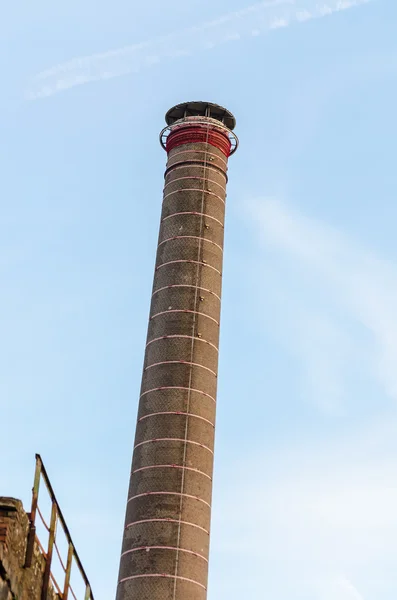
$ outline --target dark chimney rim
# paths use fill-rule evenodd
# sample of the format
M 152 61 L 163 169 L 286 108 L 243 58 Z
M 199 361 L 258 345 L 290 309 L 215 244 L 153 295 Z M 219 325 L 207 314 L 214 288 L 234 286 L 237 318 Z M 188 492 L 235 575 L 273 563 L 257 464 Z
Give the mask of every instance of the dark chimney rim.
M 165 118 L 167 125 L 171 125 L 177 121 L 186 117 L 193 116 L 209 117 L 223 123 L 229 130 L 233 130 L 236 125 L 236 120 L 232 113 L 220 105 L 213 103 L 201 101 L 192 101 L 179 104 L 170 109 L 166 114 Z

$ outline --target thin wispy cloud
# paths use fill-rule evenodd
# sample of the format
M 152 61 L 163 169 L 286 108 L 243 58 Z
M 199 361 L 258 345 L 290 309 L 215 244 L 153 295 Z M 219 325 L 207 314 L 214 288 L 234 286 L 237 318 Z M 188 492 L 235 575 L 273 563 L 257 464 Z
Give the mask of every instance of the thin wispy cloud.
M 395 503 L 397 499 L 396 470 L 397 447 L 396 442 L 397 420 L 393 417 L 351 430 L 348 437 L 342 433 L 334 438 L 308 433 L 300 439 L 269 448 L 265 440 L 256 446 L 239 447 L 230 459 L 231 467 L 224 473 L 218 473 L 218 482 L 212 533 L 213 563 L 220 572 L 224 564 L 225 578 L 219 578 L 216 589 L 210 588 L 214 598 L 225 597 L 232 600 L 243 597 L 249 583 L 274 600 L 289 598 L 304 598 L 308 600 L 372 600 L 391 597 L 384 590 L 396 590 L 397 580 L 393 558 L 397 549 Z M 239 576 L 228 582 L 231 564 L 239 565 Z M 237 520 L 236 515 L 241 505 L 250 507 Z M 236 481 L 241 482 L 239 493 L 235 492 Z M 265 397 L 258 397 L 258 402 L 266 401 Z M 221 556 L 224 562 L 217 564 Z
M 162 37 L 118 49 L 79 58 L 57 65 L 36 75 L 31 81 L 27 96 L 31 99 L 47 97 L 68 89 L 91 82 L 110 79 L 145 69 L 164 61 L 191 55 L 203 50 L 209 50 L 225 43 L 262 35 L 270 31 L 285 28 L 296 23 L 303 23 L 368 3 L 371 0 L 328 0 L 328 2 L 316 2 L 312 0 L 266 0 L 237 11 L 230 12 L 214 20 Z
M 341 589 L 347 593 L 349 599 L 354 600 L 364 600 L 363 596 L 360 593 L 350 580 L 344 577 L 340 579 L 339 578 L 338 583 Z
M 272 321 L 266 324 L 279 339 L 288 351 L 298 356 L 305 373 L 306 380 L 312 388 L 312 394 L 323 408 L 338 411 L 349 396 L 358 397 L 349 393 L 359 385 L 367 384 L 378 387 L 385 398 L 397 399 L 397 279 L 397 268 L 374 251 L 325 224 L 300 214 L 284 203 L 268 199 L 253 204 L 250 210 L 261 239 L 267 250 L 272 252 L 272 264 L 266 263 L 264 275 L 267 290 L 274 290 L 274 305 L 271 311 Z

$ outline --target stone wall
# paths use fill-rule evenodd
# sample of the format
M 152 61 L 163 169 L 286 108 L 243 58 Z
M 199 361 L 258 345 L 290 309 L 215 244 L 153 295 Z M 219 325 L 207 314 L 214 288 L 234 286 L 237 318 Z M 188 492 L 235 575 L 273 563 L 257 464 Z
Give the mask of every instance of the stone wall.
M 12 498 L 0 497 L 0 600 L 42 600 L 41 596 L 45 559 L 36 542 L 34 545 L 32 562 L 30 568 L 24 568 L 26 549 L 29 527 L 29 519 L 20 501 Z M 47 600 L 60 600 L 50 584 Z

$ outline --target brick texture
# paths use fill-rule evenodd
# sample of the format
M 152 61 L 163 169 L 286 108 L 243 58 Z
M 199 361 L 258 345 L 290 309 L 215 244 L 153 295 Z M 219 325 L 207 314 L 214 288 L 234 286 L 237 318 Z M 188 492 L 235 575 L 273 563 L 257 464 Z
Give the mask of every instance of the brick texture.
M 117 600 L 206 600 L 207 590 L 217 383 L 219 330 L 221 301 L 224 229 L 227 174 L 227 158 L 220 148 L 201 141 L 177 146 L 169 152 L 168 157 L 144 365 L 121 558 Z

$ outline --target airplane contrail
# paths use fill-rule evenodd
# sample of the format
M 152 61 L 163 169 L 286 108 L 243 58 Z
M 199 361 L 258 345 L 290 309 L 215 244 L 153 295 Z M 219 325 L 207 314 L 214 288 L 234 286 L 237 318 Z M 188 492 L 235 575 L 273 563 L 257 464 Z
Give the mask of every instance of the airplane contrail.
M 303 0 L 264 0 L 243 9 L 228 13 L 212 21 L 158 38 L 118 49 L 79 58 L 60 64 L 35 76 L 31 81 L 27 96 L 30 100 L 51 96 L 65 90 L 91 82 L 113 78 L 130 73 L 137 72 L 166 60 L 171 60 L 179 57 L 191 55 L 200 50 L 209 50 L 223 43 L 240 40 L 245 37 L 262 35 L 272 30 L 288 27 L 293 24 L 320 18 L 370 2 L 370 0 L 333 0 L 326 2 Z

